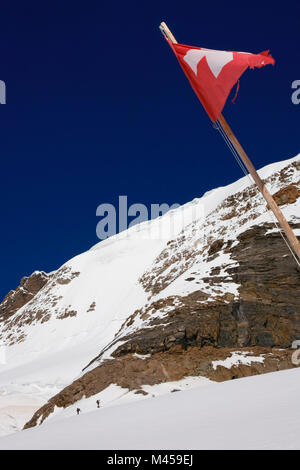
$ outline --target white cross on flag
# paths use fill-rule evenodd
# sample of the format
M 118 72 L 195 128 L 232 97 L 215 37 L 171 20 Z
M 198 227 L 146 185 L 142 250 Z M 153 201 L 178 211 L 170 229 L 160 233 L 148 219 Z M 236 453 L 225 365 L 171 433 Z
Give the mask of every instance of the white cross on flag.
M 191 85 L 208 114 L 213 122 L 217 120 L 222 111 L 228 96 L 232 88 L 247 68 L 261 67 L 268 64 L 274 65 L 275 61 L 268 51 L 261 52 L 260 54 L 255 54 L 231 51 L 221 51 L 189 46 L 181 44 L 173 43 L 167 39 Z

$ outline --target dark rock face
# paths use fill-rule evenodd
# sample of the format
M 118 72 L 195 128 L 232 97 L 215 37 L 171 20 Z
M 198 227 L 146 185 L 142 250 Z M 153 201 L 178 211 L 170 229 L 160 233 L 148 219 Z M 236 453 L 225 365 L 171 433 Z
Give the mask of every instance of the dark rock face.
M 22 307 L 32 299 L 45 285 L 51 277 L 47 274 L 43 272 L 35 271 L 31 276 L 22 278 L 19 285 L 16 290 L 10 291 L 6 296 L 3 301 L 0 305 L 0 321 L 4 321 L 11 317 L 16 311 Z
M 300 338 L 300 273 L 294 261 L 282 239 L 278 233 L 265 234 L 269 226 L 255 226 L 250 230 L 243 233 L 239 238 L 240 243 L 233 250 L 233 256 L 240 262 L 236 274 L 238 281 L 241 285 L 238 305 L 236 307 L 236 318 L 239 329 L 237 344 L 241 346 L 246 345 L 272 346 L 277 345 L 284 348 L 289 347 L 294 340 Z M 300 224 L 292 226 L 299 229 Z
M 238 265 L 228 270 L 234 282 L 240 284 L 239 299 L 232 300 L 233 294 L 226 294 L 211 302 L 202 302 L 209 297 L 199 290 L 184 297 L 170 297 L 150 304 L 149 310 L 153 311 L 168 307 L 168 315 L 163 318 L 163 327 L 161 320 L 156 318 L 149 321 L 147 328 L 141 329 L 121 338 L 125 342 L 114 351 L 113 356 L 118 357 L 131 353 L 150 354 L 165 351 L 178 344 L 186 348 L 192 346 L 238 347 L 255 346 L 289 348 L 294 340 L 300 338 L 300 273 L 279 233 L 267 233 L 274 226 L 266 224 L 262 226 L 255 226 L 238 236 L 238 244 L 232 248 L 230 243 L 228 249 Z M 212 276 L 206 280 L 213 285 L 217 279 Z M 127 325 L 133 320 L 129 318 Z M 224 243 L 219 243 L 219 249 Z M 299 228 L 299 224 L 292 227 Z

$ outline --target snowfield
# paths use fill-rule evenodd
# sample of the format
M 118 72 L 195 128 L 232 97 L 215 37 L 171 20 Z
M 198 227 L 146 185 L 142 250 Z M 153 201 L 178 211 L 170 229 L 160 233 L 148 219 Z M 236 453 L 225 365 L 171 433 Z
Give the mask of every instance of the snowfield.
M 0 439 L 0 449 L 156 449 L 160 450 L 199 449 L 300 449 L 300 410 L 299 406 L 300 386 L 300 369 L 289 370 L 215 384 L 139 401 L 105 408 L 84 414 L 46 423 L 39 427 L 10 435 Z

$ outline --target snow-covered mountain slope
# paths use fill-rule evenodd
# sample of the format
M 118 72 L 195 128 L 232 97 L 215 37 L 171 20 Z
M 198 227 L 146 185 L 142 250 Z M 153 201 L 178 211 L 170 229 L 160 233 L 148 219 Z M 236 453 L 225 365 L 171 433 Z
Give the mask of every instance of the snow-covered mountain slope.
M 188 221 L 193 217 L 199 217 L 196 201 L 176 211 L 176 214 L 170 213 L 159 219 L 134 227 L 123 233 L 100 243 L 88 251 L 70 260 L 51 276 L 50 280 L 37 294 L 32 301 L 27 303 L 14 314 L 1 322 L 0 334 L 3 341 L 9 346 L 7 350 L 7 364 L 2 368 L 2 372 L 29 363 L 35 372 L 44 358 L 47 369 L 47 379 L 67 381 L 103 347 L 109 343 L 124 321 L 135 309 L 143 306 L 147 299 L 147 294 L 139 281 L 140 278 L 166 245 L 170 238 L 175 236 L 181 228 L 181 214 Z M 61 375 L 57 357 L 64 353 L 63 379 Z M 175 219 L 174 230 L 168 235 L 170 219 Z M 38 366 L 34 365 L 37 358 Z M 74 356 L 78 356 L 77 363 Z
M 75 416 L 51 422 L 40 427 L 18 433 L 0 439 L 0 449 L 160 449 L 164 450 L 185 449 L 278 449 L 299 450 L 300 421 L 299 411 L 300 369 L 279 372 L 206 386 L 163 396 L 96 410 L 83 415 Z
M 173 345 L 233 347 L 240 346 L 289 347 L 292 340 L 300 338 L 299 305 L 299 276 L 291 258 L 273 223 L 273 219 L 262 198 L 248 178 L 243 178 L 233 184 L 210 191 L 203 196 L 150 222 L 146 222 L 96 245 L 85 253 L 75 257 L 49 276 L 49 280 L 22 307 L 15 310 L 16 301 L 8 310 L 7 299 L 0 308 L 0 338 L 6 345 L 6 363 L 0 366 L 0 394 L 7 394 L 11 383 L 18 387 L 21 396 L 29 383 L 45 390 L 43 400 L 47 401 L 50 386 L 60 390 L 82 375 L 82 368 L 86 372 L 98 367 L 108 358 L 129 353 L 152 354 L 167 350 Z M 283 200 L 282 211 L 300 235 L 300 200 L 298 196 L 300 177 L 300 154 L 295 158 L 267 166 L 259 171 L 272 194 L 284 191 L 277 196 Z M 269 271 L 262 266 L 264 256 L 267 261 Z M 281 310 L 272 303 L 275 295 Z M 19 298 L 16 294 L 11 293 L 9 299 Z M 261 320 L 257 321 L 255 313 L 260 313 Z

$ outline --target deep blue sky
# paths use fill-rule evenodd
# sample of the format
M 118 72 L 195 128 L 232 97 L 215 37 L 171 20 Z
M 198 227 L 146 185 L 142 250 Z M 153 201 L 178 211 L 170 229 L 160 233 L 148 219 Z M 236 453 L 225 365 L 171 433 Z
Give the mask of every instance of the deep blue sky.
M 129 203 L 184 203 L 214 187 L 227 184 L 240 177 L 241 172 L 197 100 L 177 62 L 158 29 L 159 22 L 165 19 L 179 42 L 209 48 L 255 52 L 270 49 L 277 65 L 246 72 L 241 81 L 239 94 L 235 105 L 227 103 L 224 113 L 257 167 L 296 155 L 300 151 L 299 130 L 300 106 L 291 104 L 291 82 L 300 78 L 299 35 L 300 9 L 298 1 L 272 2 L 215 1 L 211 2 L 187 1 L 116 2 L 84 1 L 25 1 L 2 2 L 0 37 L 1 58 L 0 77 L 7 84 L 7 104 L 0 107 L 1 187 L 1 220 L 0 251 L 1 271 L 0 298 L 19 284 L 20 278 L 36 269 L 50 271 L 97 242 L 95 207 L 104 202 L 116 203 L 119 195 L 128 195 Z

